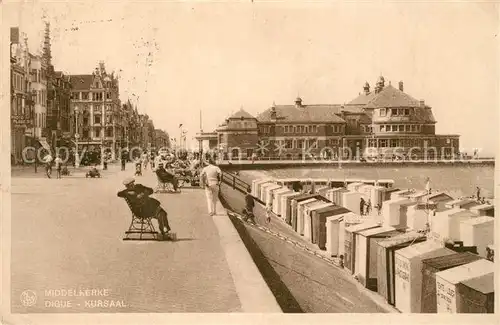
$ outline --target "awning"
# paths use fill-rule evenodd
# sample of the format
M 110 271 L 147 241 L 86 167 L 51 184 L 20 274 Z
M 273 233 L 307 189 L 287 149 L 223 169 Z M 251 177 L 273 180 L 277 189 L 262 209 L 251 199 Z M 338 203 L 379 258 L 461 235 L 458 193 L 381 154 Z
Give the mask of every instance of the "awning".
M 50 151 L 51 149 L 50 145 L 48 144 L 46 140 L 42 139 L 40 139 L 39 142 L 45 150 Z

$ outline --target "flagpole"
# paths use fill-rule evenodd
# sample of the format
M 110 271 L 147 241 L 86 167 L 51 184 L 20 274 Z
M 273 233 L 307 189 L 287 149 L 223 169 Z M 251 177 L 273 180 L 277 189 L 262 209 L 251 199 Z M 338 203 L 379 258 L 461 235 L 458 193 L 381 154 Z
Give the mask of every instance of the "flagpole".
M 430 213 L 429 202 L 430 190 L 431 192 L 430 183 L 430 179 L 428 176 L 426 183 L 426 189 L 427 193 L 426 200 L 427 221 L 426 228 L 427 235 L 430 229 Z

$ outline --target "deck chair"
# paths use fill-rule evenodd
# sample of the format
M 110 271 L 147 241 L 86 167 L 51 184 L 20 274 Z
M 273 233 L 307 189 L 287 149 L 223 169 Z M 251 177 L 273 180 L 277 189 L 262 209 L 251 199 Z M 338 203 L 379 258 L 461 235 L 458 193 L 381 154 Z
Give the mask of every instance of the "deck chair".
M 158 175 L 156 175 L 157 179 L 157 185 L 154 191 L 156 193 L 176 193 L 174 190 L 173 184 L 170 182 L 163 182 Z M 178 193 L 181 191 L 177 192 Z
M 130 209 L 132 213 L 132 219 L 128 229 L 125 233 L 123 240 L 159 240 L 159 235 L 154 226 L 152 222 L 153 216 L 147 217 L 139 217 L 133 212 L 133 208 L 131 203 L 126 197 L 125 200 Z

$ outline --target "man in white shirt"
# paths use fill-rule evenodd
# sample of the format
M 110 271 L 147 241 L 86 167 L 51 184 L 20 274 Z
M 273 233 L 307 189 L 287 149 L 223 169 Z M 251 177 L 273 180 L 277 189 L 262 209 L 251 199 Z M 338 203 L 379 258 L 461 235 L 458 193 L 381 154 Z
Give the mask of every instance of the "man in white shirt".
M 54 162 L 56 168 L 57 174 L 57 179 L 61 179 L 61 173 L 63 161 L 60 157 L 60 155 L 58 154 L 55 159 Z
M 48 178 L 51 178 L 52 166 L 53 159 L 50 153 L 43 158 L 43 161 L 45 165 L 46 170 L 46 174 Z
M 221 180 L 222 180 L 222 173 L 219 167 L 215 166 L 213 159 L 209 159 L 208 166 L 204 167 L 200 175 L 200 185 L 204 187 L 207 199 L 208 208 L 210 217 L 216 214 L 216 205 L 218 198 Z

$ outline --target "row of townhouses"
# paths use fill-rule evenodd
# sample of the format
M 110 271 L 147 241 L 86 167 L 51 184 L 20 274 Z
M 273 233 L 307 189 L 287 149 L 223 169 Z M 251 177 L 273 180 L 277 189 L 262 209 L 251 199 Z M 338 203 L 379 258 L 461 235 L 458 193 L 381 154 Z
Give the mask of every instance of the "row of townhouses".
M 30 53 L 26 35 L 21 41 L 19 28 L 11 28 L 11 52 L 10 56 L 11 78 L 11 164 L 22 164 L 27 154 L 25 148 L 29 147 L 42 149 L 54 153 L 56 148 L 64 147 L 74 152 L 106 150 L 115 158 L 123 148 L 139 147 L 145 149 L 170 146 L 170 139 L 167 132 L 155 128 L 154 124 L 148 115 L 139 113 L 137 107 L 129 101 L 122 103 L 119 97 L 119 82 L 114 73 L 108 73 L 102 61 L 92 73 L 83 75 L 71 75 L 55 70 L 51 60 L 50 25 L 46 23 L 42 54 L 38 55 Z
M 330 158 L 351 156 L 351 157 L 371 155 L 380 156 L 401 156 L 416 158 L 451 158 L 459 154 L 459 134 L 436 135 L 436 121 L 431 108 L 422 100 L 416 100 L 405 92 L 402 80 L 395 88 L 381 76 L 372 90 L 367 81 L 358 96 L 346 104 L 309 105 L 304 103 L 300 97 L 291 105 L 273 105 L 255 117 L 242 109 L 230 116 L 213 132 L 198 134 L 197 138 L 203 150 L 215 150 L 225 156 L 244 159 L 252 156 L 274 159 L 301 159 L 307 156 Z

